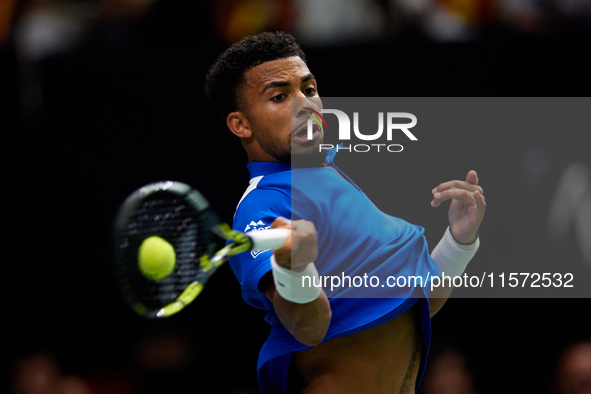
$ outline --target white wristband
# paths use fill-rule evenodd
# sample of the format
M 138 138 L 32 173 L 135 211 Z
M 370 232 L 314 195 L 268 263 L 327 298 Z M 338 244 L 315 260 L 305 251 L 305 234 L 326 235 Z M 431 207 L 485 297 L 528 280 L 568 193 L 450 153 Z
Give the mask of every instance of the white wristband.
M 480 244 L 479 237 L 472 244 L 466 245 L 458 243 L 454 238 L 449 227 L 448 227 L 444 235 L 431 254 L 431 256 L 438 266 L 442 274 L 453 277 L 461 275 L 464 271 L 478 249 Z
M 271 261 L 273 276 L 276 289 L 280 296 L 285 299 L 292 302 L 302 304 L 311 302 L 316 299 L 321 294 L 322 288 L 314 286 L 321 283 L 317 270 L 313 262 L 309 263 L 304 271 L 300 272 L 295 272 L 289 269 L 279 266 L 275 259 L 275 255 L 271 255 Z

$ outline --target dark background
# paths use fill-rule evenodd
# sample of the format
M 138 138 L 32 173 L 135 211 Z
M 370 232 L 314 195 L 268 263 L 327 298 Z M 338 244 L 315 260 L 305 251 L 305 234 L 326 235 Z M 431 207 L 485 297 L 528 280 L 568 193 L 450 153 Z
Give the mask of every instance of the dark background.
M 94 26 L 81 45 L 36 62 L 44 103 L 42 110 L 27 114 L 19 100 L 23 76 L 15 47 L 8 41 L 0 53 L 3 106 L 5 205 L 5 267 L 4 284 L 8 306 L 1 319 L 8 331 L 2 353 L 7 383 L 15 358 L 44 349 L 54 355 L 65 373 L 79 375 L 102 387 L 113 381 L 130 381 L 146 392 L 156 392 L 159 382 L 166 381 L 164 392 L 175 392 L 214 381 L 217 387 L 203 391 L 224 393 L 241 387 L 256 390 L 256 357 L 268 331 L 261 312 L 248 307 L 241 299 L 239 287 L 228 265 L 221 268 L 201 297 L 180 314 L 163 321 L 146 321 L 134 316 L 119 299 L 111 273 L 110 229 L 117 207 L 126 196 L 141 185 L 164 178 L 182 181 L 202 189 L 224 220 L 230 221 L 236 205 L 247 184 L 246 155 L 206 100 L 202 88 L 205 74 L 217 55 L 227 46 L 204 15 L 209 8 L 173 1 L 161 3 L 140 19 L 110 21 Z M 590 88 L 588 49 L 591 35 L 587 26 L 562 24 L 547 33 L 531 34 L 501 27 L 483 31 L 478 40 L 448 43 L 435 42 L 411 27 L 394 38 L 387 36 L 368 42 L 321 46 L 302 44 L 322 95 L 338 97 L 537 96 L 587 96 Z M 589 299 L 452 299 L 434 320 L 433 346 L 452 343 L 466 351 L 480 393 L 548 392 L 558 354 L 568 344 L 588 336 Z M 135 356 L 141 339 L 158 332 L 173 333 L 191 348 L 191 358 L 185 369 L 146 376 Z M 481 233 L 508 230 L 513 225 L 498 207 L 486 213 L 496 225 L 486 230 L 487 217 Z M 426 201 L 408 207 L 410 220 L 429 202 L 430 183 L 425 185 Z M 567 144 L 561 151 L 568 156 L 570 148 L 583 157 L 587 149 Z M 484 187 L 497 192 L 519 193 L 501 184 Z M 552 149 L 553 137 L 541 136 L 545 147 Z M 432 223 L 440 227 L 445 215 L 437 214 Z M 508 159 L 499 153 L 499 166 Z M 508 161 L 518 163 L 519 156 Z

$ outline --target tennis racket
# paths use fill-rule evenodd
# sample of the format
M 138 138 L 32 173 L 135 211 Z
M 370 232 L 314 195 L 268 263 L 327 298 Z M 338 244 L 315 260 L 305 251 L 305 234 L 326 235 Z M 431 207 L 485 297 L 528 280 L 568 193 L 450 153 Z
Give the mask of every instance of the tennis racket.
M 174 181 L 160 181 L 143 186 L 128 196 L 119 209 L 114 224 L 115 269 L 120 288 L 126 301 L 136 313 L 145 318 L 154 319 L 164 318 L 179 312 L 198 297 L 206 283 L 219 267 L 232 256 L 249 251 L 281 248 L 289 234 L 289 229 L 273 229 L 243 233 L 233 230 L 219 219 L 203 195 L 186 184 Z M 146 252 L 141 250 L 147 240 L 155 237 L 160 243 L 156 252 L 162 252 L 170 272 L 161 272 L 155 277 L 146 273 L 144 262 L 148 258 L 158 262 L 159 254 L 145 256 Z M 225 240 L 232 241 L 223 247 Z

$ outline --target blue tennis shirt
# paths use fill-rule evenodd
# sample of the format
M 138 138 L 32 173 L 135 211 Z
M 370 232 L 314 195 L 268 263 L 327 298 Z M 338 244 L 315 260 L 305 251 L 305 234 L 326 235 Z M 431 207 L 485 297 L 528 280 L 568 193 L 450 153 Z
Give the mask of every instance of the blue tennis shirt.
M 325 167 L 291 169 L 290 164 L 271 162 L 252 162 L 248 164 L 251 177 L 249 186 L 239 202 L 233 223 L 233 229 L 244 232 L 266 230 L 278 216 L 294 220 L 301 219 L 312 221 L 317 228 L 319 253 L 316 264 L 320 277 L 376 277 L 375 281 L 358 286 L 359 281 L 331 289 L 330 280 L 324 289 L 329 299 L 332 312 L 331 322 L 324 341 L 372 328 L 395 318 L 416 303 L 420 302 L 420 317 L 423 336 L 423 351 L 418 381 L 422 378 L 429 347 L 431 332 L 428 299 L 428 282 L 430 277 L 439 275 L 439 270 L 429 254 L 423 228 L 409 223 L 380 211 L 362 191 L 332 163 L 337 150 L 328 153 Z M 263 393 L 286 393 L 288 370 L 293 352 L 311 348 L 299 342 L 283 327 L 273 308 L 273 304 L 258 287 L 262 277 L 271 270 L 270 258 L 273 252 L 266 250 L 240 254 L 230 259 L 230 264 L 240 284 L 244 300 L 250 305 L 267 311 L 265 319 L 271 326 L 269 337 L 261 349 L 257 366 L 259 383 Z M 406 286 L 387 286 L 388 277 L 408 277 L 424 280 L 424 287 Z

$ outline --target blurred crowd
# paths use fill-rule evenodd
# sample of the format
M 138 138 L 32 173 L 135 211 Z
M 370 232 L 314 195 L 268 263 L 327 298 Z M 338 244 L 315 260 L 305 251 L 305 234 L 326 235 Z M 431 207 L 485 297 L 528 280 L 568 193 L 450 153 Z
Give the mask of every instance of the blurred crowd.
M 394 38 L 406 32 L 418 32 L 436 41 L 472 40 L 486 34 L 508 31 L 530 34 L 542 34 L 566 28 L 579 27 L 588 28 L 591 23 L 591 2 L 587 0 L 218 0 L 206 2 L 195 8 L 195 23 L 211 23 L 212 32 L 225 42 L 234 42 L 245 36 L 267 30 L 281 30 L 291 32 L 308 45 L 319 44 L 330 45 L 344 42 Z M 157 0 L 1 0 L 0 5 L 0 45 L 7 43 L 11 37 L 24 56 L 39 57 L 53 51 L 58 51 L 75 44 L 92 26 L 114 20 L 135 20 L 148 14 L 159 4 Z
M 10 362 L 9 393 L 14 394 L 166 394 L 188 392 L 201 392 L 225 394 L 258 394 L 257 388 L 245 387 L 245 383 L 225 371 L 229 379 L 223 382 L 212 379 L 219 366 L 214 364 L 215 356 L 200 359 L 191 337 L 176 324 L 165 328 L 152 329 L 142 333 L 114 358 L 129 357 L 123 366 L 77 372 L 78 367 L 65 360 L 59 349 L 55 350 L 40 348 L 21 354 Z
M 158 394 L 183 392 L 188 391 L 227 394 L 258 394 L 258 389 L 251 387 L 240 387 L 240 382 L 234 382 L 236 389 L 220 389 L 229 382 L 208 381 L 215 366 L 203 359 L 200 365 L 195 364 L 196 355 L 187 337 L 173 330 L 148 333 L 141 337 L 135 345 L 133 352 L 133 366 L 129 373 L 116 373 L 93 376 L 78 376 L 63 372 L 55 355 L 45 351 L 32 352 L 13 361 L 10 372 L 10 394 Z M 440 346 L 432 352 L 420 390 L 418 394 L 492 394 L 473 370 L 470 358 L 458 346 Z M 591 394 L 591 341 L 579 341 L 572 343 L 563 349 L 555 361 L 547 389 L 543 394 Z M 519 371 L 506 371 L 501 364 L 496 374 L 510 386 L 512 379 L 519 379 Z M 228 381 L 232 381 L 232 374 L 228 373 Z
M 485 383 L 478 384 L 476 375 L 473 370 L 470 359 L 463 350 L 454 346 L 439 346 L 429 361 L 424 380 L 418 394 L 469 394 L 490 393 Z M 571 344 L 562 350 L 555 363 L 546 394 L 591 394 L 591 341 L 579 341 Z M 502 366 L 503 362 L 499 359 L 499 366 L 495 374 L 510 387 L 514 379 L 519 379 L 519 371 L 509 371 Z
M 155 14 L 165 14 L 176 7 L 180 7 L 179 15 L 172 18 L 181 18 L 180 14 L 191 14 L 191 19 L 182 19 L 178 24 L 191 24 L 201 28 L 191 32 L 205 37 L 200 39 L 227 45 L 249 35 L 268 30 L 280 30 L 290 32 L 306 47 L 338 45 L 357 42 L 398 40 L 402 37 L 419 37 L 437 42 L 458 42 L 474 40 L 484 37 L 511 34 L 540 35 L 591 29 L 591 0 L 225 0 L 190 2 L 147 0 L 1 0 L 0 5 L 0 49 L 10 47 L 18 65 L 20 106 L 25 116 L 36 113 L 43 105 L 38 63 L 48 57 L 69 51 L 81 45 L 98 29 L 102 30 L 103 40 L 109 41 L 112 46 L 125 45 L 131 26 Z

